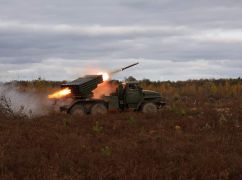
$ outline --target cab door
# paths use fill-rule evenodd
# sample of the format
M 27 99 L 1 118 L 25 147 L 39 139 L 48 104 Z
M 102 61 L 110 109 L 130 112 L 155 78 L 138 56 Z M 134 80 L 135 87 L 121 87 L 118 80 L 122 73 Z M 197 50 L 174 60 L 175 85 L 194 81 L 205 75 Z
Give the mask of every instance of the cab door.
M 137 105 L 141 102 L 143 98 L 143 94 L 141 88 L 140 88 L 136 85 L 130 84 L 126 86 L 125 93 L 125 99 L 126 103 L 129 108 L 133 109 L 137 108 Z

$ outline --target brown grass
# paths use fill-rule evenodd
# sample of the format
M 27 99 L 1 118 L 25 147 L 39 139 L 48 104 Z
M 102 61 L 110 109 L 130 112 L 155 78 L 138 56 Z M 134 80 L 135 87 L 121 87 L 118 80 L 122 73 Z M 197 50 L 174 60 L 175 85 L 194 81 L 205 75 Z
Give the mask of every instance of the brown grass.
M 32 119 L 26 117 L 8 116 L 0 108 L 0 179 L 242 179 L 242 99 L 239 93 L 232 96 L 225 95 L 220 97 L 207 95 L 204 87 L 198 95 L 192 93 L 190 86 L 178 86 L 176 91 L 174 83 L 166 93 L 169 102 L 168 106 L 155 115 L 146 115 L 139 113 L 115 113 L 97 117 L 89 116 L 81 118 L 58 113 Z M 186 94 L 180 89 L 187 90 Z

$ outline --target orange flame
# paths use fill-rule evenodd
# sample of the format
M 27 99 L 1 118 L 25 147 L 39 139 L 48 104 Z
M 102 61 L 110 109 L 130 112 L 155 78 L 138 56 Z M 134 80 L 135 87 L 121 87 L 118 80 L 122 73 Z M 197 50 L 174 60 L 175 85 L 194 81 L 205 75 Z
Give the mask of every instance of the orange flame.
M 104 82 L 98 85 L 96 89 L 94 91 L 93 89 L 93 94 L 94 94 L 93 98 L 98 99 L 102 97 L 104 95 L 110 95 L 113 91 L 114 93 L 117 87 L 117 85 L 110 82 L 108 80 L 112 79 L 111 78 L 110 74 L 106 72 L 100 72 L 96 74 L 98 75 L 102 75 L 103 79 Z
M 116 89 L 118 86 L 118 84 L 109 82 L 110 81 L 104 81 L 104 82 L 98 85 L 98 86 L 93 92 L 94 95 L 93 98 L 98 99 L 100 99 L 103 95 L 107 96 L 116 91 Z
M 68 88 L 64 88 L 66 89 L 63 89 L 52 94 L 47 97 L 50 99 L 56 99 L 61 98 L 70 94 L 71 92 L 72 91 Z
M 106 72 L 99 72 L 98 75 L 102 75 L 103 79 L 103 81 L 106 81 L 110 79 L 110 75 Z

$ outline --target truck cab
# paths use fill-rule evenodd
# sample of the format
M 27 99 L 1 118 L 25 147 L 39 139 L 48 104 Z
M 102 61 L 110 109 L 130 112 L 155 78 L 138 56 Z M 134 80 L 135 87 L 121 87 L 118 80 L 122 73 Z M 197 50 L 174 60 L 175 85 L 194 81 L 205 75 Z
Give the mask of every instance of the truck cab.
M 135 111 L 141 111 L 145 112 L 147 111 L 151 112 L 155 112 L 160 108 L 166 104 L 164 99 L 161 97 L 160 93 L 152 91 L 147 90 L 143 90 L 139 85 L 139 81 L 127 81 L 124 83 L 120 83 L 116 91 L 117 92 L 110 95 L 111 96 L 106 96 L 105 98 L 109 105 L 109 109 L 112 109 L 119 108 L 123 110 L 127 109 Z
M 133 81 L 129 82 L 125 82 L 124 87 L 125 85 L 124 92 L 124 99 L 126 103 L 127 108 L 134 109 L 136 109 L 139 104 L 143 101 L 144 97 L 142 92 L 142 88 L 140 88 L 138 82 L 136 81 Z

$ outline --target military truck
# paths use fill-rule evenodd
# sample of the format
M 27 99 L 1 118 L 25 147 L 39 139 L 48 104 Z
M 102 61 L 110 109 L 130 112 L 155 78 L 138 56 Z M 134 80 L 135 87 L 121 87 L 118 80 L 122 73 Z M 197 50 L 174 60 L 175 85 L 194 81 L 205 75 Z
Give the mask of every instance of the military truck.
M 69 114 L 80 115 L 91 114 L 95 115 L 96 114 L 104 114 L 110 111 L 138 111 L 146 113 L 154 113 L 158 111 L 162 107 L 166 104 L 164 98 L 161 97 L 160 93 L 152 91 L 142 89 L 137 81 L 128 81 L 124 83 L 119 82 L 115 92 L 112 93 L 108 96 L 103 96 L 102 98 L 98 99 L 93 98 L 93 90 L 95 90 L 99 84 L 103 83 L 103 79 L 102 75 L 88 75 L 81 78 L 79 78 L 73 81 L 68 83 L 62 84 L 62 88 L 68 88 L 71 90 L 71 94 L 68 96 L 72 99 L 72 103 L 65 105 L 60 107 L 60 110 L 68 113 Z

